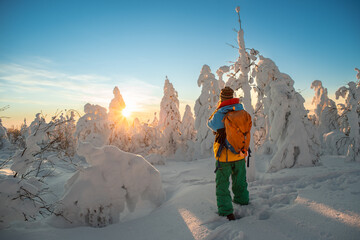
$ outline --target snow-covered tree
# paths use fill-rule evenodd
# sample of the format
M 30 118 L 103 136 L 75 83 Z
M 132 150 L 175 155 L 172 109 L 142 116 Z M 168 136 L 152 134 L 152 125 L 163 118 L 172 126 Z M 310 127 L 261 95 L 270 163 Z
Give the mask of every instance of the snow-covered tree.
M 195 113 L 195 128 L 197 131 L 196 140 L 196 144 L 195 146 L 201 157 L 202 156 L 210 156 L 213 154 L 211 150 L 214 140 L 214 135 L 211 130 L 207 126 L 207 122 L 212 113 L 217 107 L 220 93 L 220 90 L 218 81 L 212 73 L 210 68 L 208 65 L 204 65 L 201 70 L 200 75 L 197 82 L 199 87 L 202 87 L 201 94 L 197 100 L 196 100 L 194 109 Z
M 264 93 L 261 88 L 257 87 L 252 88 L 254 89 L 254 90 L 257 94 L 257 102 L 254 109 L 253 126 L 253 140 L 254 146 L 256 151 L 263 145 L 266 140 L 266 138 L 268 130 L 266 124 L 266 116 L 264 112 L 264 104 L 263 106 Z
M 231 70 L 228 75 L 229 77 L 225 85 L 231 87 L 235 91 L 241 91 L 244 96 L 240 96 L 241 103 L 243 104 L 244 108 L 251 116 L 253 120 L 253 126 L 250 133 L 252 137 L 250 143 L 250 149 L 257 150 L 257 146 L 253 144 L 255 139 L 258 143 L 264 140 L 261 139 L 263 129 L 254 120 L 254 108 L 252 104 L 252 97 L 251 92 L 255 74 L 254 70 L 255 62 L 257 59 L 258 51 L 254 49 L 250 49 L 250 53 L 245 46 L 244 35 L 244 30 L 242 29 L 240 15 L 240 7 L 236 7 L 236 11 L 238 15 L 239 26 L 239 30 L 237 32 L 237 39 L 238 47 L 233 47 L 238 49 L 239 56 L 237 60 L 233 66 L 231 66 Z M 247 177 L 249 181 L 255 180 L 255 170 L 254 157 L 250 163 L 250 167 L 248 171 Z
M 357 71 L 356 77 L 358 81 L 358 86 L 360 83 L 360 70 L 357 68 L 355 68 L 355 71 Z
M 175 155 L 176 160 L 177 159 L 188 160 L 192 160 L 194 156 L 194 150 L 195 152 L 194 143 L 196 136 L 196 132 L 194 124 L 195 120 L 194 119 L 193 114 L 191 111 L 191 107 L 187 104 L 185 110 L 182 120 L 180 129 L 181 133 L 180 143 Z
M 2 124 L 2 120 L 0 117 L 0 149 L 1 149 L 8 146 L 10 143 L 7 135 L 7 131 L 5 127 Z
M 181 133 L 180 132 L 181 118 L 179 110 L 179 105 L 178 94 L 166 76 L 164 87 L 164 95 L 161 101 L 160 108 L 159 130 L 162 132 L 162 150 L 165 156 L 170 156 L 174 154 L 178 146 L 180 138 Z
M 108 117 L 109 121 L 113 122 L 114 124 L 118 124 L 120 125 L 125 124 L 126 120 L 124 116 L 122 115 L 122 111 L 125 109 L 126 105 L 120 92 L 117 86 L 116 86 L 113 91 L 114 97 L 111 101 L 109 105 L 109 110 Z
M 110 138 L 109 140 L 109 144 L 114 145 L 121 149 L 121 150 L 128 151 L 130 146 L 129 145 L 130 143 L 128 137 L 128 123 L 127 119 L 123 116 L 122 111 L 125 109 L 126 105 L 120 92 L 118 88 L 119 87 L 115 87 L 113 91 L 114 97 L 111 101 L 109 105 L 109 109 L 108 118 L 110 124 L 111 132 Z
M 246 52 L 244 37 L 244 32 L 241 26 L 240 11 L 240 7 L 236 7 L 236 11 L 238 14 L 238 20 L 240 25 L 240 29 L 237 33 L 238 49 L 239 56 L 232 68 L 233 71 L 225 85 L 231 87 L 235 91 L 242 89 L 244 96 L 243 94 L 242 102 L 246 111 L 253 117 L 254 111 L 251 101 L 251 87 L 250 85 L 253 81 L 250 71 L 253 64 L 252 60 L 255 61 L 258 53 L 256 50 L 252 49 L 251 53 Z
M 260 60 L 256 69 L 256 80 L 260 89 L 264 94 L 263 103 L 264 101 L 264 113 L 266 116 L 266 127 L 268 130 L 266 141 L 262 147 L 262 152 L 271 156 L 269 171 L 275 171 L 284 168 L 289 168 L 297 166 L 312 166 L 317 164 L 319 160 L 319 150 L 320 144 L 314 132 L 314 127 L 307 117 L 307 112 L 304 107 L 305 100 L 293 87 L 294 81 L 287 75 L 280 72 L 274 62 L 270 59 L 260 56 Z
M 13 164 L 12 162 L 11 169 L 13 171 L 17 173 L 15 174 L 23 177 L 27 175 L 37 169 L 36 177 L 39 173 L 41 164 L 43 163 L 43 159 L 39 159 L 39 153 L 41 153 L 41 145 L 48 139 L 49 133 L 55 129 L 55 124 L 51 123 L 47 124 L 44 118 L 41 118 L 38 112 L 35 119 L 31 124 L 29 128 L 31 129 L 31 133 L 26 139 L 25 144 L 25 148 L 16 150 L 16 151 L 12 158 Z
M 45 119 L 41 117 L 38 113 L 35 119 L 30 126 L 32 127 L 32 131 L 26 139 L 23 150 L 18 148 L 12 157 L 7 162 L 11 164 L 10 169 L 15 172 L 14 176 L 0 180 L 0 200 L 3 204 L 0 207 L 0 227 L 8 225 L 11 221 L 18 220 L 30 221 L 42 216 L 46 216 L 54 213 L 53 209 L 54 195 L 49 192 L 44 179 L 53 173 L 54 167 L 51 161 L 51 156 L 62 152 L 63 133 L 59 134 L 59 129 L 65 129 L 60 126 L 66 126 L 70 121 L 73 115 L 68 119 L 62 116 L 54 116 L 50 122 L 46 123 Z M 5 166 L 2 163 L 0 167 Z
M 57 211 L 70 221 L 61 223 L 62 219 L 54 218 L 53 222 L 59 225 L 66 225 L 77 226 L 88 225 L 94 227 L 102 227 L 119 221 L 120 213 L 124 212 L 126 207 L 132 213 L 136 208 L 137 204 L 141 201 L 146 201 L 153 205 L 148 208 L 154 208 L 160 205 L 163 201 L 165 197 L 159 172 L 142 157 L 134 154 L 122 151 L 116 147 L 107 145 L 100 148 L 95 147 L 88 143 L 79 143 L 77 153 L 85 158 L 90 166 L 75 173 L 68 181 L 66 185 L 66 192 L 62 199 L 60 200 Z
M 196 136 L 195 124 L 195 120 L 193 114 L 189 105 L 186 105 L 185 111 L 183 116 L 180 129 L 182 136 L 183 139 L 191 140 L 195 140 Z
M 136 118 L 133 125 L 133 129 L 132 133 L 130 137 L 131 139 L 129 148 L 129 152 L 142 155 L 142 156 L 146 156 L 153 153 L 158 153 L 159 148 L 161 144 L 160 145 L 161 134 L 158 128 L 152 126 L 147 123 L 143 123 L 141 124 L 139 120 Z
M 351 161 L 360 161 L 360 119 L 360 85 L 353 82 L 349 82 L 348 87 L 344 86 L 340 88 L 336 91 L 336 99 L 339 99 L 339 97 L 345 98 L 345 108 L 342 114 L 343 119 L 345 116 L 349 127 L 347 133 L 349 136 L 349 145 L 347 153 L 347 159 Z
M 75 135 L 79 141 L 90 142 L 96 146 L 100 146 L 104 145 L 108 143 L 111 132 L 108 119 L 107 111 L 105 108 L 98 105 L 94 105 L 87 103 L 84 107 L 85 114 L 81 117 L 79 119 L 76 125 Z
M 230 71 L 230 67 L 225 65 L 221 67 L 216 71 L 217 76 L 218 74 L 219 84 L 219 88 L 221 89 L 225 87 L 225 82 L 223 77 L 225 73 L 226 74 Z
M 324 134 L 339 128 L 337 120 L 338 118 L 337 109 L 336 105 L 334 101 L 328 98 L 327 89 L 323 87 L 321 80 L 316 80 L 312 82 L 311 87 L 315 92 L 315 96 L 313 97 L 312 104 L 315 105 L 315 123 L 319 128 L 320 139 L 322 140 Z
M 159 121 L 157 117 L 156 112 L 154 114 L 154 118 L 151 124 L 150 125 L 150 126 L 155 127 L 157 127 L 159 123 Z
M 49 134 L 51 134 L 53 139 L 58 139 L 57 146 L 59 151 L 63 154 L 67 156 L 72 156 L 75 154 L 75 150 L 77 142 L 75 136 L 76 124 L 75 115 L 74 111 L 70 111 L 70 115 L 63 116 L 63 114 L 60 115 L 59 119 L 55 120 L 56 127 L 55 127 L 54 131 Z

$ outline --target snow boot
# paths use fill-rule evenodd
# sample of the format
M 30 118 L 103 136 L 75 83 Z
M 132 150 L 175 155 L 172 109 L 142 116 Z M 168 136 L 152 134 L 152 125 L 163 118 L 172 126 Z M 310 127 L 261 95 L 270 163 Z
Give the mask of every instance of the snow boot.
M 232 212 L 231 214 L 227 215 L 227 219 L 230 221 L 236 220 L 235 216 Z

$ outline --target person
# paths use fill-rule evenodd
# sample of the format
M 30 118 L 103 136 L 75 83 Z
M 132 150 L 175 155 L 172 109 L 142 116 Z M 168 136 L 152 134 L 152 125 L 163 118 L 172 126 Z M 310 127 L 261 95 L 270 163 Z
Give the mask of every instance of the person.
M 226 139 L 225 128 L 223 120 L 227 112 L 232 111 L 238 111 L 243 110 L 243 105 L 239 103 L 239 98 L 233 98 L 234 92 L 230 87 L 224 87 L 221 91 L 218 107 L 211 116 L 208 121 L 208 126 L 215 134 L 214 149 L 214 153 L 216 160 L 216 193 L 218 212 L 219 216 L 226 216 L 229 221 L 235 220 L 235 216 L 233 213 L 233 208 L 232 201 L 236 204 L 243 205 L 247 205 L 249 202 L 249 193 L 247 189 L 245 158 L 248 153 L 242 153 L 236 154 L 231 151 L 231 146 Z M 230 182 L 229 181 L 230 175 L 232 179 L 232 191 L 234 196 L 233 201 L 229 189 Z

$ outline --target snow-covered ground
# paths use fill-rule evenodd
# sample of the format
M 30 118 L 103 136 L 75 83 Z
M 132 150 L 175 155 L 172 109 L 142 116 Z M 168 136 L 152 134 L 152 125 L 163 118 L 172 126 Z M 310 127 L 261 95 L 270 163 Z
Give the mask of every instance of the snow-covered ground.
M 257 171 L 256 181 L 249 183 L 250 199 L 251 203 L 247 206 L 235 206 L 235 213 L 240 219 L 230 222 L 223 217 L 219 217 L 216 212 L 214 161 L 212 158 L 198 160 L 190 162 L 168 162 L 164 165 L 155 167 L 161 172 L 163 187 L 166 193 L 166 199 L 161 206 L 149 213 L 146 206 L 136 208 L 135 212 L 122 214 L 120 222 L 103 228 L 82 227 L 68 228 L 57 228 L 50 225 L 48 219 L 35 222 L 22 222 L 14 223 L 8 228 L 0 231 L 0 239 L 88 239 L 129 239 L 133 240 L 148 239 L 245 239 L 303 239 L 360 239 L 360 164 L 356 162 L 344 162 L 345 157 L 333 156 L 322 156 L 321 165 L 316 167 L 284 169 L 274 173 L 265 173 L 260 170 L 266 169 L 267 160 L 257 161 Z M 60 194 L 64 191 L 63 186 L 72 173 L 63 171 L 50 181 L 50 187 Z M 7 174 L 3 170 L 0 174 Z

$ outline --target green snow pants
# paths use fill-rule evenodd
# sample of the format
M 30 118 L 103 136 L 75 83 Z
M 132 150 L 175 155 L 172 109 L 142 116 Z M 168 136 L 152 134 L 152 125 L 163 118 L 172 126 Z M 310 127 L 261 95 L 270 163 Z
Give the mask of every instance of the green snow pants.
M 234 162 L 220 162 L 220 168 L 216 172 L 216 192 L 218 211 L 219 216 L 226 216 L 233 213 L 233 208 L 231 195 L 229 189 L 230 182 L 229 180 L 230 174 L 232 179 L 232 191 L 234 195 L 233 202 L 237 204 L 243 205 L 247 205 L 249 202 L 249 193 L 247 189 L 246 173 L 245 160 L 241 160 Z M 215 163 L 218 164 L 218 162 Z

